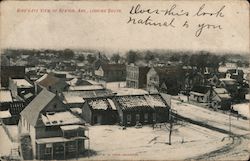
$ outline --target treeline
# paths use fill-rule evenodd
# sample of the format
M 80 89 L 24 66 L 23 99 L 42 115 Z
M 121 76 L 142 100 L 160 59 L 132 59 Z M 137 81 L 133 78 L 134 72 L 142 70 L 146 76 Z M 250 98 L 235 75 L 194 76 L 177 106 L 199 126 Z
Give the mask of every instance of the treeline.
M 209 67 L 213 67 L 217 68 L 220 65 L 224 65 L 228 62 L 236 63 L 240 67 L 249 67 L 249 58 L 244 55 L 239 54 L 235 53 L 214 53 L 206 51 L 183 51 L 161 50 L 130 50 L 124 54 L 119 53 L 107 54 L 105 52 L 101 52 L 96 50 L 82 50 L 84 54 L 76 54 L 75 55 L 76 51 L 71 49 L 55 50 L 49 49 L 44 50 L 32 49 L 31 50 L 27 49 L 5 49 L 3 53 L 11 58 L 16 58 L 16 57 L 24 54 L 36 57 L 41 56 L 41 54 L 46 55 L 53 54 L 57 58 L 65 60 L 69 60 L 74 59 L 81 62 L 86 60 L 90 63 L 92 63 L 100 57 L 100 55 L 108 56 L 110 61 L 117 63 L 121 62 L 123 59 L 127 63 L 135 63 L 138 61 L 143 61 L 146 63 L 152 62 L 157 63 L 165 63 L 169 61 L 172 62 L 179 62 L 183 65 L 200 68 Z

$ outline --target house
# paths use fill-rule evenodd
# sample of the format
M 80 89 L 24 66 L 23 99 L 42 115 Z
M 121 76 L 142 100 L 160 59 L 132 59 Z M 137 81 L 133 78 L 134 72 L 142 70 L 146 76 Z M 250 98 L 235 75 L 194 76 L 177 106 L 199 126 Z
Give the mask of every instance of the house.
M 164 122 L 168 121 L 169 109 L 169 107 L 163 98 L 158 94 L 151 94 L 147 95 L 143 95 L 123 96 L 117 96 L 113 98 L 113 101 L 116 108 L 118 112 L 120 125 L 127 126 L 131 126 L 135 125 L 139 123 L 144 124 L 152 124 L 160 122 Z
M 37 91 L 41 91 L 41 88 L 44 88 L 54 93 L 60 93 L 66 90 L 67 90 L 68 86 L 69 86 L 64 79 L 65 78 L 59 78 L 55 76 L 52 74 L 46 74 L 44 75 L 36 81 L 35 82 L 35 86 Z
M 82 116 L 84 119 L 84 120 L 93 125 L 94 124 L 104 124 L 104 125 L 117 123 L 118 117 L 117 111 L 113 101 L 112 99 L 105 97 L 107 98 L 99 98 L 87 99 L 83 106 L 83 109 Z
M 207 86 L 201 86 L 197 85 L 199 86 L 194 86 L 191 90 L 191 92 L 189 94 L 189 100 L 201 103 L 208 103 L 210 101 L 210 97 L 211 91 L 210 92 L 211 87 Z
M 27 105 L 35 96 L 35 89 L 34 85 L 30 84 L 32 83 L 25 79 L 16 79 L 10 78 L 9 81 L 9 88 L 11 91 L 12 95 L 14 98 L 19 97 L 21 97 L 25 102 Z
M 216 109 L 229 110 L 231 106 L 231 97 L 227 90 L 224 88 L 214 88 L 212 89 L 211 100 L 211 107 L 215 108 Z
M 141 88 L 146 89 L 147 85 L 147 74 L 150 68 L 146 66 L 139 66 L 131 65 L 127 65 L 126 68 L 126 74 L 127 72 L 126 80 L 126 84 L 128 88 Z
M 235 79 L 237 82 L 243 82 L 244 78 L 244 74 L 243 70 L 237 68 L 235 69 L 231 69 L 227 70 L 226 75 L 227 73 L 227 78 Z
M 152 93 L 152 92 L 156 92 L 156 91 L 170 94 L 174 95 L 178 94 L 181 89 L 185 87 L 183 87 L 184 83 L 184 72 L 181 67 L 177 66 L 162 66 L 160 67 L 153 67 L 148 71 L 147 76 L 147 90 Z
M 97 79 L 100 80 L 107 82 L 126 81 L 126 65 L 124 64 L 103 64 L 105 65 L 100 65 L 100 67 L 94 72 Z
M 85 152 L 85 140 L 89 138 L 84 135 L 87 129 L 83 120 L 66 109 L 63 103 L 56 94 L 52 93 L 45 89 L 43 89 L 32 101 L 21 113 L 21 117 L 19 123 L 19 132 L 20 136 L 27 136 L 30 140 L 30 145 L 26 145 L 32 148 L 30 156 L 34 156 L 35 159 L 40 160 L 53 160 L 62 159 L 73 158 L 77 157 L 81 155 Z M 23 143 L 21 141 L 21 149 L 23 149 L 22 146 Z
M 22 78 L 22 80 L 25 76 L 25 67 L 23 66 L 1 66 L 1 86 L 4 87 L 9 87 L 9 78 L 19 78 L 17 79 Z

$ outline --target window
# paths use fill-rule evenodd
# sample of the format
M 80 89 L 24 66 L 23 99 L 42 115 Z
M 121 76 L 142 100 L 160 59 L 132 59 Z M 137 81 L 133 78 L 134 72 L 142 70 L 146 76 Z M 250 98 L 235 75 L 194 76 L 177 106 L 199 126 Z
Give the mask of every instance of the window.
M 127 114 L 127 124 L 130 124 L 131 122 L 131 114 Z
M 139 123 L 140 121 L 140 114 L 136 114 L 136 123 Z
M 45 150 L 45 154 L 48 155 L 50 155 L 52 152 L 52 144 L 46 144 Z
M 148 122 L 148 113 L 145 113 L 144 116 L 144 122 Z
M 74 142 L 69 142 L 68 145 L 68 152 L 75 152 L 76 150 L 76 143 Z

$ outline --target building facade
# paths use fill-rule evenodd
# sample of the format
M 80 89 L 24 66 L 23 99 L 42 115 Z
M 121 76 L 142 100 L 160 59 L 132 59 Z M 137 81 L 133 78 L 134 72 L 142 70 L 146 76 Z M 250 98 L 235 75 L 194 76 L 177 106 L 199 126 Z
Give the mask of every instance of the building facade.
M 126 78 L 126 84 L 128 88 L 140 88 L 145 89 L 147 85 L 147 74 L 150 68 L 146 66 L 139 66 L 131 65 L 127 65 L 126 68 L 127 75 Z
M 85 146 L 85 142 L 88 138 L 85 134 L 87 128 L 84 121 L 66 109 L 65 106 L 58 97 L 58 96 L 44 89 L 37 96 L 21 113 L 21 117 L 19 123 L 19 133 L 20 135 L 21 141 L 24 136 L 30 138 L 30 143 L 31 151 L 27 155 L 33 156 L 33 159 L 44 160 L 52 160 L 72 158 L 76 158 L 82 155 L 86 151 Z M 24 153 L 25 147 L 21 147 L 23 153 Z M 21 145 L 23 144 L 22 140 Z

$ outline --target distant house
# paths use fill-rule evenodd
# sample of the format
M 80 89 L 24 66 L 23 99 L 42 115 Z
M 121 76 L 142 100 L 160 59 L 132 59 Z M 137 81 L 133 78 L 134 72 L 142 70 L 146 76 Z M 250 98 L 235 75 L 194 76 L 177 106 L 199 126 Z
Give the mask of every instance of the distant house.
M 70 112 L 71 111 L 66 110 L 65 106 L 60 100 L 57 95 L 54 94 L 45 89 L 43 89 L 35 98 L 21 113 L 21 117 L 19 123 L 19 133 L 21 136 L 25 135 L 31 138 L 30 145 L 25 146 L 32 146 L 32 154 L 28 154 L 38 160 L 53 160 L 62 159 L 73 158 L 77 157 L 85 152 L 85 140 L 88 139 L 85 135 L 85 132 L 87 129 L 83 120 Z
M 231 105 L 231 97 L 227 90 L 224 88 L 213 88 L 211 96 L 211 106 L 216 109 L 218 109 L 229 110 Z
M 226 77 L 228 78 L 223 78 L 219 79 L 220 81 L 219 87 L 225 88 L 229 93 L 233 100 L 244 100 L 245 98 L 245 96 L 248 92 L 248 87 L 245 87 L 241 85 L 243 84 L 236 81 L 238 80 L 233 79 Z
M 132 126 L 138 124 L 136 123 L 147 124 L 152 124 L 160 122 L 164 122 L 168 121 L 169 107 L 165 101 L 160 95 L 156 94 L 151 94 L 149 95 L 144 95 L 124 96 L 117 96 L 113 98 L 113 101 L 116 108 L 118 112 L 119 118 L 119 123 L 124 126 Z
M 95 71 L 95 75 L 98 80 L 106 81 L 107 82 L 124 81 L 126 80 L 126 68 L 125 64 L 104 64 L 106 65 L 102 65 L 96 70 Z
M 168 66 L 166 67 L 153 67 L 148 71 L 147 76 L 147 90 L 151 92 L 153 92 L 157 91 L 166 93 L 174 95 L 178 94 L 181 89 L 183 88 L 184 84 L 184 72 L 181 67 L 175 66 Z
M 146 66 L 139 66 L 131 65 L 127 65 L 126 68 L 126 72 L 127 74 L 126 79 L 126 83 L 128 88 L 141 88 L 146 89 L 147 85 L 147 74 L 150 68 Z
M 59 62 L 56 66 L 55 68 L 60 71 L 75 71 L 77 67 L 76 64 L 70 61 L 61 61 L 63 62 Z
M 66 90 L 67 90 L 68 86 L 69 86 L 63 78 L 59 78 L 51 74 L 46 74 L 44 75 L 36 81 L 35 80 L 36 90 L 41 90 L 41 88 L 44 88 L 54 93 L 60 93 Z
M 9 85 L 9 78 L 13 78 L 22 79 L 25 77 L 25 67 L 23 66 L 1 66 L 1 86 L 4 87 L 8 87 Z
M 244 74 L 243 70 L 241 70 L 237 68 L 238 69 L 231 69 L 227 70 L 227 72 L 226 73 L 228 78 L 234 79 L 238 82 L 243 82 L 244 78 Z
M 82 116 L 84 119 L 86 121 L 91 124 L 112 124 L 117 123 L 118 117 L 117 111 L 115 106 L 113 100 L 109 98 L 95 98 L 93 99 L 89 99 L 84 103 L 83 108 Z
M 201 103 L 208 103 L 210 101 L 210 97 L 211 91 L 210 92 L 211 87 L 207 86 L 194 86 L 191 90 L 190 94 L 189 92 L 190 97 L 189 95 L 189 100 Z

